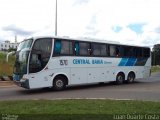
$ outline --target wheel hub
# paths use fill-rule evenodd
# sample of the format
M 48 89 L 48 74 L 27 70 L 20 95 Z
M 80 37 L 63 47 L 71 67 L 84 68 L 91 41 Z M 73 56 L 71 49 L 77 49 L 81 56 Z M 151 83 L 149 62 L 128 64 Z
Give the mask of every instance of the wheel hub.
M 60 88 L 63 87 L 63 81 L 61 80 L 57 80 L 56 82 L 56 86 Z

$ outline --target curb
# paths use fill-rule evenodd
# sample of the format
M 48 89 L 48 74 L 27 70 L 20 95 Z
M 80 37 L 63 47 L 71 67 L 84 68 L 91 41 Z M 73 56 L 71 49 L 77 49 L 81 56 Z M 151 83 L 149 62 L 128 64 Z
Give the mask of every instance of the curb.
M 0 81 L 12 81 L 13 79 L 13 77 L 11 76 L 0 76 Z
M 16 86 L 13 81 L 0 81 L 0 88 L 5 88 L 12 87 Z

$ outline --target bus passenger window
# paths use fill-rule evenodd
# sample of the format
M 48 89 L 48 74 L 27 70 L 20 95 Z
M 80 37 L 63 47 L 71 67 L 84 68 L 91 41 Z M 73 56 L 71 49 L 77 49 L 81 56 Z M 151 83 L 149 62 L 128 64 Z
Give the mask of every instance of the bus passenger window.
M 55 55 L 59 55 L 61 51 L 61 41 L 60 40 L 56 40 L 54 47 L 54 53 Z
M 73 53 L 73 48 L 72 43 L 73 42 L 69 41 L 62 40 L 61 43 L 61 52 L 59 52 L 63 55 L 72 55 Z
M 95 56 L 100 56 L 101 54 L 100 45 L 95 43 L 93 43 L 92 46 L 92 54 Z
M 90 56 L 91 55 L 91 51 L 90 44 L 91 43 L 81 42 L 79 44 L 80 51 L 79 49 L 79 54 L 85 56 Z
M 110 45 L 109 49 L 110 51 L 110 56 L 113 57 L 121 57 L 123 54 L 123 47 L 115 45 Z
M 116 55 L 117 50 L 116 52 L 116 46 L 110 45 L 109 49 L 110 51 L 110 55 L 111 57 L 115 57 Z
M 29 64 L 29 73 L 35 73 L 40 71 L 46 66 L 49 61 L 51 52 L 52 44 L 52 39 L 50 38 L 45 38 L 41 39 L 37 39 L 34 44 L 33 47 L 32 51 L 31 52 Z
M 142 48 L 138 47 L 136 49 L 136 57 L 142 57 Z
M 106 56 L 107 54 L 107 49 L 105 44 L 92 43 L 92 55 L 95 56 Z
M 146 58 L 150 57 L 150 49 L 148 48 L 144 48 L 143 51 L 143 57 L 147 57 Z
M 119 47 L 116 47 L 116 57 L 120 56 L 120 51 Z
M 75 55 L 79 55 L 79 43 L 77 41 L 75 44 Z
M 124 46 L 124 57 L 128 57 L 132 56 L 131 50 L 130 52 L 131 47 L 128 46 Z

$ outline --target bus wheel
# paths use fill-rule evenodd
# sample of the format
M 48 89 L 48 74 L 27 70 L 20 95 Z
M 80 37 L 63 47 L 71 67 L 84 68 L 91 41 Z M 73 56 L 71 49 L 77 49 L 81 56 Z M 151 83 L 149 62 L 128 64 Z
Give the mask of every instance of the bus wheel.
M 127 83 L 133 83 L 135 79 L 135 74 L 131 72 L 130 74 L 129 72 L 127 79 Z
M 125 78 L 125 77 L 123 73 L 119 73 L 116 78 L 116 84 L 122 84 L 124 82 Z
M 60 77 L 56 77 L 53 82 L 53 89 L 58 91 L 62 90 L 66 87 L 66 83 L 64 78 L 59 76 Z

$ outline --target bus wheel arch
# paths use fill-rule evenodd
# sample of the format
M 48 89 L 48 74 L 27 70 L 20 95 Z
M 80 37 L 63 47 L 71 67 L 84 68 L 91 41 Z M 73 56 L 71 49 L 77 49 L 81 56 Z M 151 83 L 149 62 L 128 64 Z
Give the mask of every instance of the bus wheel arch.
M 116 76 L 116 84 L 120 84 L 124 83 L 125 79 L 125 75 L 124 72 L 118 72 L 118 74 Z
M 135 72 L 134 71 L 130 71 L 128 74 L 127 79 L 127 83 L 133 83 L 136 77 Z
M 58 91 L 62 90 L 66 88 L 66 85 L 68 85 L 68 77 L 66 75 L 62 74 L 59 74 L 55 76 L 53 80 L 53 89 Z

